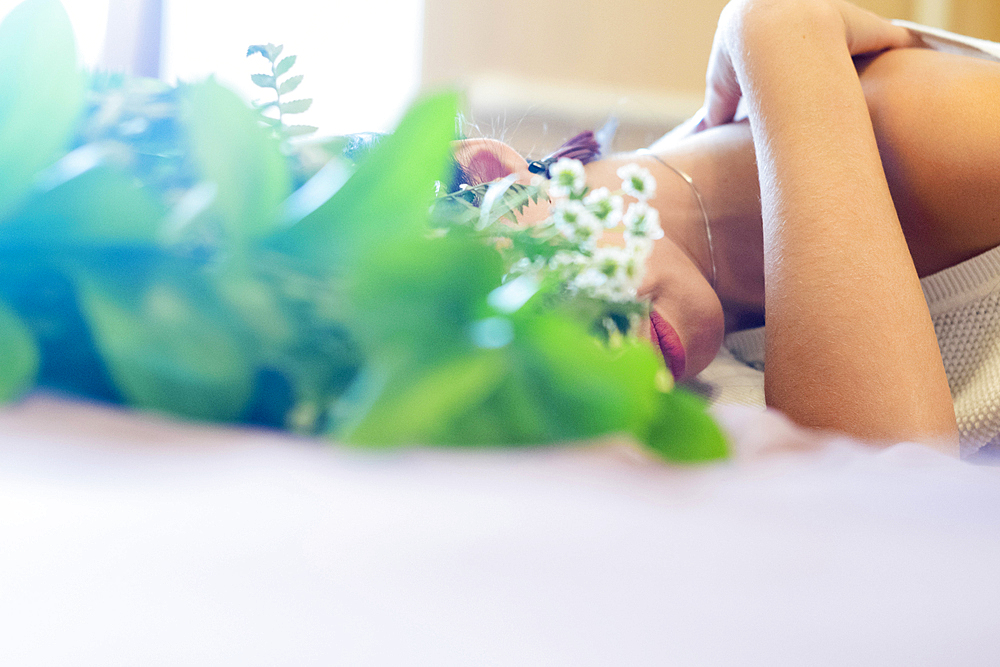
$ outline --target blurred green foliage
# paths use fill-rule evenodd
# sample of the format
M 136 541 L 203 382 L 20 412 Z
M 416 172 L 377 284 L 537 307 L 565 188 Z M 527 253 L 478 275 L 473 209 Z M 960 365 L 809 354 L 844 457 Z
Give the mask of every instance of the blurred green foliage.
M 314 168 L 300 154 L 286 155 L 274 126 L 213 80 L 174 88 L 155 82 L 92 74 L 88 87 L 77 66 L 70 22 L 57 0 L 26 0 L 0 24 L 0 139 L 0 326 L 0 400 L 10 400 L 38 386 L 198 419 L 260 424 L 366 444 L 518 445 L 565 441 L 611 433 L 630 433 L 668 459 L 699 460 L 723 457 L 726 443 L 698 400 L 677 390 L 664 392 L 656 386 L 663 367 L 649 344 L 629 338 L 609 344 L 593 337 L 582 319 L 549 307 L 544 288 L 513 311 L 490 305 L 505 276 L 499 253 L 470 234 L 431 234 L 430 205 L 436 183 L 448 174 L 457 105 L 455 95 L 437 95 L 417 102 L 394 132 L 358 164 L 332 153 Z M 275 81 L 292 67 L 270 44 Z

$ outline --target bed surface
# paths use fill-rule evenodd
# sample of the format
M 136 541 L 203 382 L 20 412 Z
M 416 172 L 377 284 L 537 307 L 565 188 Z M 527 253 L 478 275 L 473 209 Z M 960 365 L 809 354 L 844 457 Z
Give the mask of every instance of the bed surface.
M 1000 620 L 1000 470 L 959 462 L 920 446 L 901 444 L 876 453 L 842 441 L 809 441 L 774 414 L 728 407 L 719 415 L 735 435 L 742 461 L 690 469 L 646 461 L 626 442 L 520 451 L 418 450 L 367 452 L 255 431 L 196 426 L 43 396 L 0 411 L 0 554 L 0 662 L 15 665 L 993 665 L 1000 661 L 996 633 Z

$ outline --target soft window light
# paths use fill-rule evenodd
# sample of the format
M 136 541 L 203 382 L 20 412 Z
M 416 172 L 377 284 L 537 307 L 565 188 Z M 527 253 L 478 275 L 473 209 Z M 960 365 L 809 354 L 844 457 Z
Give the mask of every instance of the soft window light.
M 238 4 L 221 0 L 165 0 L 163 70 L 166 81 L 199 79 L 211 73 L 248 99 L 264 99 L 263 91 L 253 85 L 248 75 L 266 68 L 260 57 L 246 58 L 248 45 L 272 42 L 285 45 L 285 54 L 297 55 L 296 71 L 306 77 L 294 96 L 314 98 L 311 110 L 295 118 L 295 122 L 318 126 L 322 135 L 367 131 L 390 131 L 416 93 L 419 84 L 422 29 L 423 0 L 375 0 L 364 3 L 320 3 L 309 0 L 285 0 L 280 3 L 246 0 Z
M 89 67 L 94 67 L 100 58 L 106 28 L 109 0 L 61 0 L 72 22 L 76 38 L 78 52 L 83 63 Z M 0 0 L 0 18 L 7 15 L 13 8 L 20 4 L 22 0 Z

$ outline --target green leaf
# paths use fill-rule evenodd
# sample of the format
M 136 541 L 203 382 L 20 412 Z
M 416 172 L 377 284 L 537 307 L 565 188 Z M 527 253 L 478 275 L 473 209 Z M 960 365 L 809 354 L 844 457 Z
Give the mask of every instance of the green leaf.
M 304 75 L 298 75 L 287 78 L 278 88 L 278 92 L 280 95 L 284 95 L 295 90 L 304 78 Z
M 644 341 L 625 341 L 620 349 L 610 349 L 595 339 L 580 324 L 560 315 L 534 313 L 530 310 L 520 315 L 515 343 L 520 350 L 523 366 L 522 380 L 538 392 L 546 421 L 546 439 L 584 438 L 613 432 L 631 432 L 648 424 L 656 409 L 657 393 L 655 379 L 660 363 L 650 345 Z
M 441 180 L 447 172 L 455 130 L 457 99 L 454 94 L 441 94 L 417 102 L 408 112 L 395 132 L 383 140 L 361 164 L 357 172 L 326 202 L 272 240 L 274 248 L 290 253 L 320 272 L 329 272 L 336 263 L 348 258 L 359 260 L 376 247 L 384 247 L 393 238 L 419 236 L 426 228 L 429 201 L 433 195 L 435 181 Z
M 186 88 L 190 111 L 188 130 L 195 160 L 204 178 L 216 184 L 217 194 L 213 207 L 221 216 L 232 250 L 238 250 L 251 240 L 272 232 L 277 224 L 279 206 L 289 193 L 290 179 L 284 158 L 280 151 L 279 143 L 270 130 L 260 125 L 260 115 L 247 107 L 236 94 L 210 80 Z
M 278 77 L 286 73 L 296 62 L 296 55 L 284 57 L 275 68 L 275 76 Z
M 266 45 L 253 45 L 248 48 L 246 56 L 249 57 L 254 54 L 260 54 L 266 58 L 270 59 L 268 51 Z
M 351 273 L 349 288 L 350 302 L 364 306 L 356 308 L 350 324 L 355 339 L 366 352 L 371 367 L 363 377 L 377 376 L 383 379 L 377 383 L 361 381 L 352 391 L 351 399 L 338 406 L 342 426 L 360 422 L 364 428 L 353 435 L 355 441 L 390 442 L 440 442 L 455 433 L 450 424 L 467 413 L 492 392 L 505 371 L 501 352 L 476 348 L 470 333 L 475 322 L 482 318 L 486 295 L 499 284 L 502 272 L 500 258 L 495 250 L 469 238 L 444 238 L 431 240 L 418 237 L 414 239 L 401 238 L 383 244 L 365 257 Z M 436 415 L 430 418 L 432 424 L 419 420 L 411 426 L 411 411 Z M 449 394 L 460 383 L 460 400 Z M 453 373 L 453 383 L 446 378 Z
M 501 356 L 491 351 L 478 351 L 425 368 L 423 373 L 389 389 L 355 428 L 343 435 L 348 442 L 363 444 L 439 443 L 445 435 L 452 419 L 486 397 L 497 385 L 504 373 Z
M 483 316 L 486 295 L 499 285 L 502 275 L 501 258 L 495 250 L 475 240 L 447 237 L 431 240 L 417 237 L 388 240 L 369 253 L 350 274 L 349 294 L 353 303 L 362 304 L 352 321 L 357 339 L 376 355 L 402 350 L 404 355 L 426 360 L 472 348 L 468 327 Z M 396 321 L 407 323 L 401 327 L 386 325 Z
M 0 301 L 0 402 L 7 402 L 17 398 L 33 385 L 38 370 L 39 360 L 38 349 L 30 332 L 18 316 L 5 304 Z
M 312 103 L 312 99 L 300 99 L 281 103 L 280 107 L 282 114 L 295 114 L 302 113 L 308 110 Z
M 20 244 L 54 247 L 109 246 L 144 244 L 153 245 L 157 244 L 159 227 L 165 213 L 163 206 L 131 177 L 107 167 L 97 167 L 67 181 L 51 190 L 35 195 L 15 218 L 0 227 L 0 242 L 7 245 Z
M 545 412 L 544 402 L 546 398 L 536 387 L 524 382 L 510 362 L 516 363 L 516 355 L 507 354 L 508 374 L 497 386 L 495 391 L 463 414 L 452 419 L 447 430 L 439 436 L 441 444 L 464 445 L 484 445 L 505 446 L 548 443 L 554 441 Z
M 243 323 L 254 331 L 259 341 L 278 347 L 290 344 L 297 333 L 292 323 L 283 311 L 280 298 L 273 286 L 249 273 L 232 272 L 216 274 L 214 288 L 220 298 Z
M 258 86 L 264 88 L 276 89 L 275 77 L 267 74 L 252 74 L 251 77 L 252 81 Z
M 276 45 L 269 43 L 265 47 L 268 52 L 268 57 L 271 62 L 276 62 L 283 50 L 283 45 Z
M 200 419 L 233 420 L 240 413 L 250 397 L 253 375 L 243 342 L 233 334 L 222 315 L 214 314 L 210 304 L 191 290 L 182 289 L 177 280 L 159 278 L 147 288 L 126 290 L 121 283 L 81 276 L 78 280 L 81 310 L 89 324 L 95 342 L 120 392 L 130 404 L 140 408 L 164 411 Z
M 304 125 L 291 125 L 284 128 L 285 135 L 290 137 L 307 135 L 317 132 L 318 128 L 314 126 Z
M 680 389 L 675 389 L 671 392 L 659 394 L 657 412 L 647 431 L 636 433 L 651 449 L 667 460 L 682 462 L 697 462 L 723 459 L 729 454 L 725 437 L 717 424 L 705 410 L 704 402 L 699 398 Z
M 0 25 L 0 115 L 0 203 L 0 218 L 7 216 L 27 195 L 39 171 L 50 164 L 65 150 L 82 105 L 84 80 L 76 65 L 76 51 L 71 24 L 65 11 L 57 0 L 27 0 L 10 12 Z

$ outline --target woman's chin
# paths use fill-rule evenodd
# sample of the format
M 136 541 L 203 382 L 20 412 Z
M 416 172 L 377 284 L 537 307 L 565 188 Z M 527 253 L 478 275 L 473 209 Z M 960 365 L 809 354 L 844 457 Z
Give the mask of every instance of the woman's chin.
M 683 381 L 693 379 L 706 368 L 715 358 L 722 346 L 725 332 L 724 319 L 721 303 L 715 298 L 711 308 L 701 317 L 697 319 L 697 324 L 682 328 L 682 338 L 686 352 L 686 363 L 684 371 L 678 381 Z
M 724 330 L 721 326 L 710 332 L 705 332 L 688 348 L 687 363 L 684 373 L 679 381 L 693 379 L 706 368 L 715 358 L 722 346 Z
M 714 359 L 720 349 L 721 345 L 712 352 L 707 352 L 689 356 L 690 361 L 683 376 L 677 381 L 682 382 L 696 378 Z
M 721 347 L 724 330 L 720 323 L 717 327 L 714 318 L 702 322 L 702 325 L 691 329 L 682 325 L 678 330 L 663 316 L 654 310 L 650 312 L 649 325 L 649 336 L 653 343 L 660 351 L 666 367 L 673 375 L 675 382 L 681 382 L 692 379 L 707 367 L 715 357 Z

